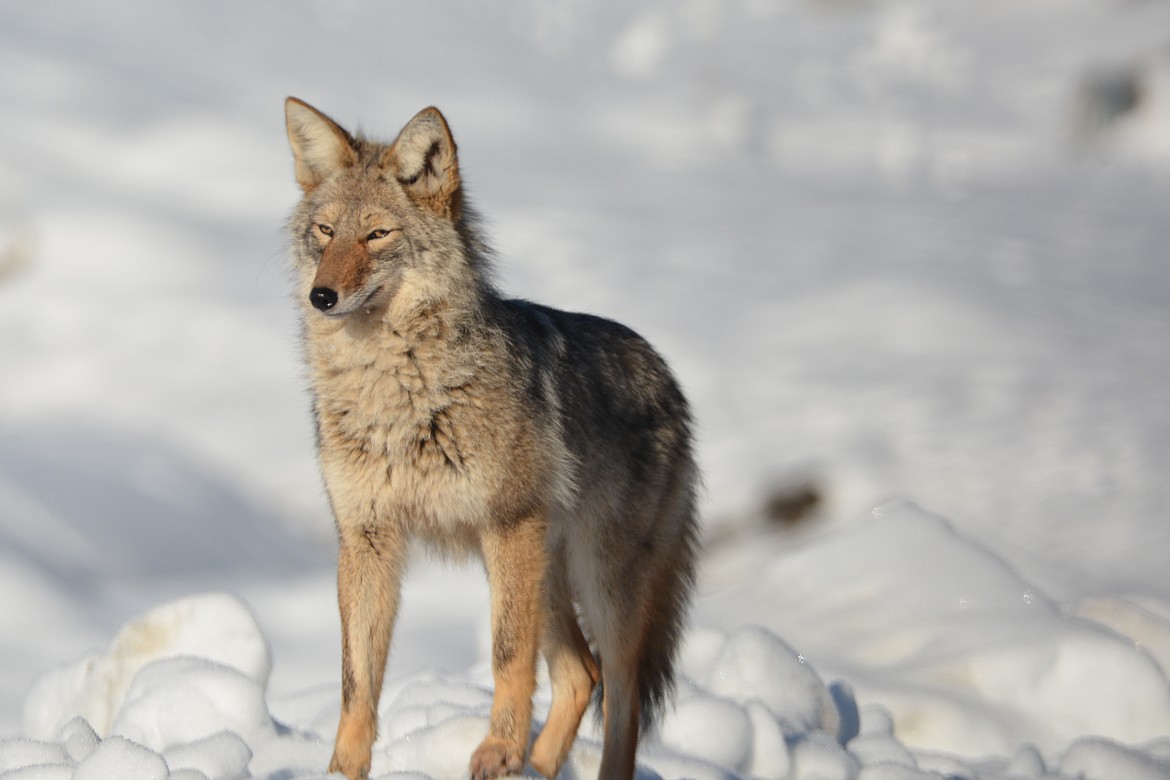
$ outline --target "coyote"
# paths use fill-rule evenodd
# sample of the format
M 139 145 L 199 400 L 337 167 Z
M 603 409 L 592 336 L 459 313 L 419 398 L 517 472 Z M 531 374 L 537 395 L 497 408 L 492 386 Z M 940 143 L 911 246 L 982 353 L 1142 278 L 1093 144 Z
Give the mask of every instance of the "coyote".
M 342 627 L 342 706 L 330 769 L 355 780 L 369 774 L 377 709 L 410 539 L 450 556 L 482 559 L 490 590 L 494 695 L 488 733 L 469 760 L 472 780 L 520 772 L 525 763 L 547 778 L 556 777 L 572 746 L 581 718 L 599 684 L 604 736 L 600 778 L 632 778 L 638 734 L 653 722 L 672 692 L 674 662 L 693 585 L 697 539 L 696 478 L 688 404 L 662 358 L 632 330 L 606 319 L 500 297 L 491 283 L 490 254 L 463 193 L 454 139 L 441 112 L 429 107 L 413 117 L 389 145 L 350 134 L 326 115 L 291 97 L 285 102 L 287 129 L 302 197 L 289 222 L 321 465 L 339 536 L 338 593 Z M 546 722 L 529 750 L 537 647 L 547 661 L 553 698 Z

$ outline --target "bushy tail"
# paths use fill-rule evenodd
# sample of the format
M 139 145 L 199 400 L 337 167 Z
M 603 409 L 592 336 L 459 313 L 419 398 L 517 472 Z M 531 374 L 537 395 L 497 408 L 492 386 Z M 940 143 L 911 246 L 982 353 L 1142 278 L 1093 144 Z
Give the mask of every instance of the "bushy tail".
M 631 621 L 630 629 L 640 633 L 639 659 L 636 667 L 640 733 L 645 733 L 659 723 L 675 692 L 675 665 L 686 628 L 687 616 L 695 583 L 698 531 L 694 510 L 693 491 L 688 488 L 683 503 L 681 522 L 675 522 L 676 534 L 671 540 L 672 548 L 670 556 L 658 562 L 659 568 L 647 577 L 646 590 L 641 606 L 641 621 Z M 593 698 L 595 717 L 601 722 L 606 674 L 602 659 L 598 658 L 602 682 L 594 690 Z

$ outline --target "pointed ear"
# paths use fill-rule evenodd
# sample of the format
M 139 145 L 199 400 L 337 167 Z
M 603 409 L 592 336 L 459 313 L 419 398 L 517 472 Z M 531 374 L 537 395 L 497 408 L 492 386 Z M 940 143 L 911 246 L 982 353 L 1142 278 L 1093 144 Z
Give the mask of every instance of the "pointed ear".
M 305 192 L 313 190 L 333 173 L 342 168 L 353 165 L 357 159 L 353 138 L 329 117 L 296 98 L 290 97 L 285 100 L 286 127 L 295 162 L 295 173 L 297 181 Z
M 455 142 L 444 118 L 437 108 L 430 107 L 421 111 L 407 123 L 393 144 L 384 154 L 381 162 L 384 169 L 392 173 L 416 204 L 438 215 L 454 220 L 460 215 L 462 193 Z

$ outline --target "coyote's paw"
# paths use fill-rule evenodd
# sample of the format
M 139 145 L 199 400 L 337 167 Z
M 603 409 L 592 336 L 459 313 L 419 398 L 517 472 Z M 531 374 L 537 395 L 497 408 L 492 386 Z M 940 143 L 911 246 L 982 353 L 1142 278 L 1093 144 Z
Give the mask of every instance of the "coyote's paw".
M 371 762 L 371 747 L 374 741 L 376 732 L 376 722 L 371 710 L 367 711 L 363 708 L 356 708 L 351 712 L 344 712 L 339 724 L 337 737 L 329 767 L 329 772 L 342 772 L 348 780 L 368 780 Z
M 524 757 L 521 749 L 507 744 L 498 738 L 489 736 L 478 747 L 471 758 L 469 770 L 470 780 L 491 780 L 497 777 L 519 773 L 523 767 Z
M 336 749 L 329 765 L 329 773 L 341 772 L 349 780 L 369 780 L 370 762 L 368 757 L 364 762 L 360 760 L 355 760 L 351 757 L 340 756 Z

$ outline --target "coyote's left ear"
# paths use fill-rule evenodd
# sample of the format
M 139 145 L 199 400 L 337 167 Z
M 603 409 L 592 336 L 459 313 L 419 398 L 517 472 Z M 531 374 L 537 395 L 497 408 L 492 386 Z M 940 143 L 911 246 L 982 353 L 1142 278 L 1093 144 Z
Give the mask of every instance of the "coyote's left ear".
M 351 166 L 358 160 L 353 138 L 335 122 L 313 107 L 296 98 L 290 97 L 285 100 L 286 127 L 295 162 L 295 175 L 303 190 L 307 192 L 313 190 L 332 174 L 342 168 Z
M 421 111 L 409 121 L 382 159 L 382 166 L 393 174 L 409 195 L 418 205 L 438 215 L 454 220 L 459 217 L 462 197 L 455 142 L 444 118 L 437 108 L 430 107 Z

